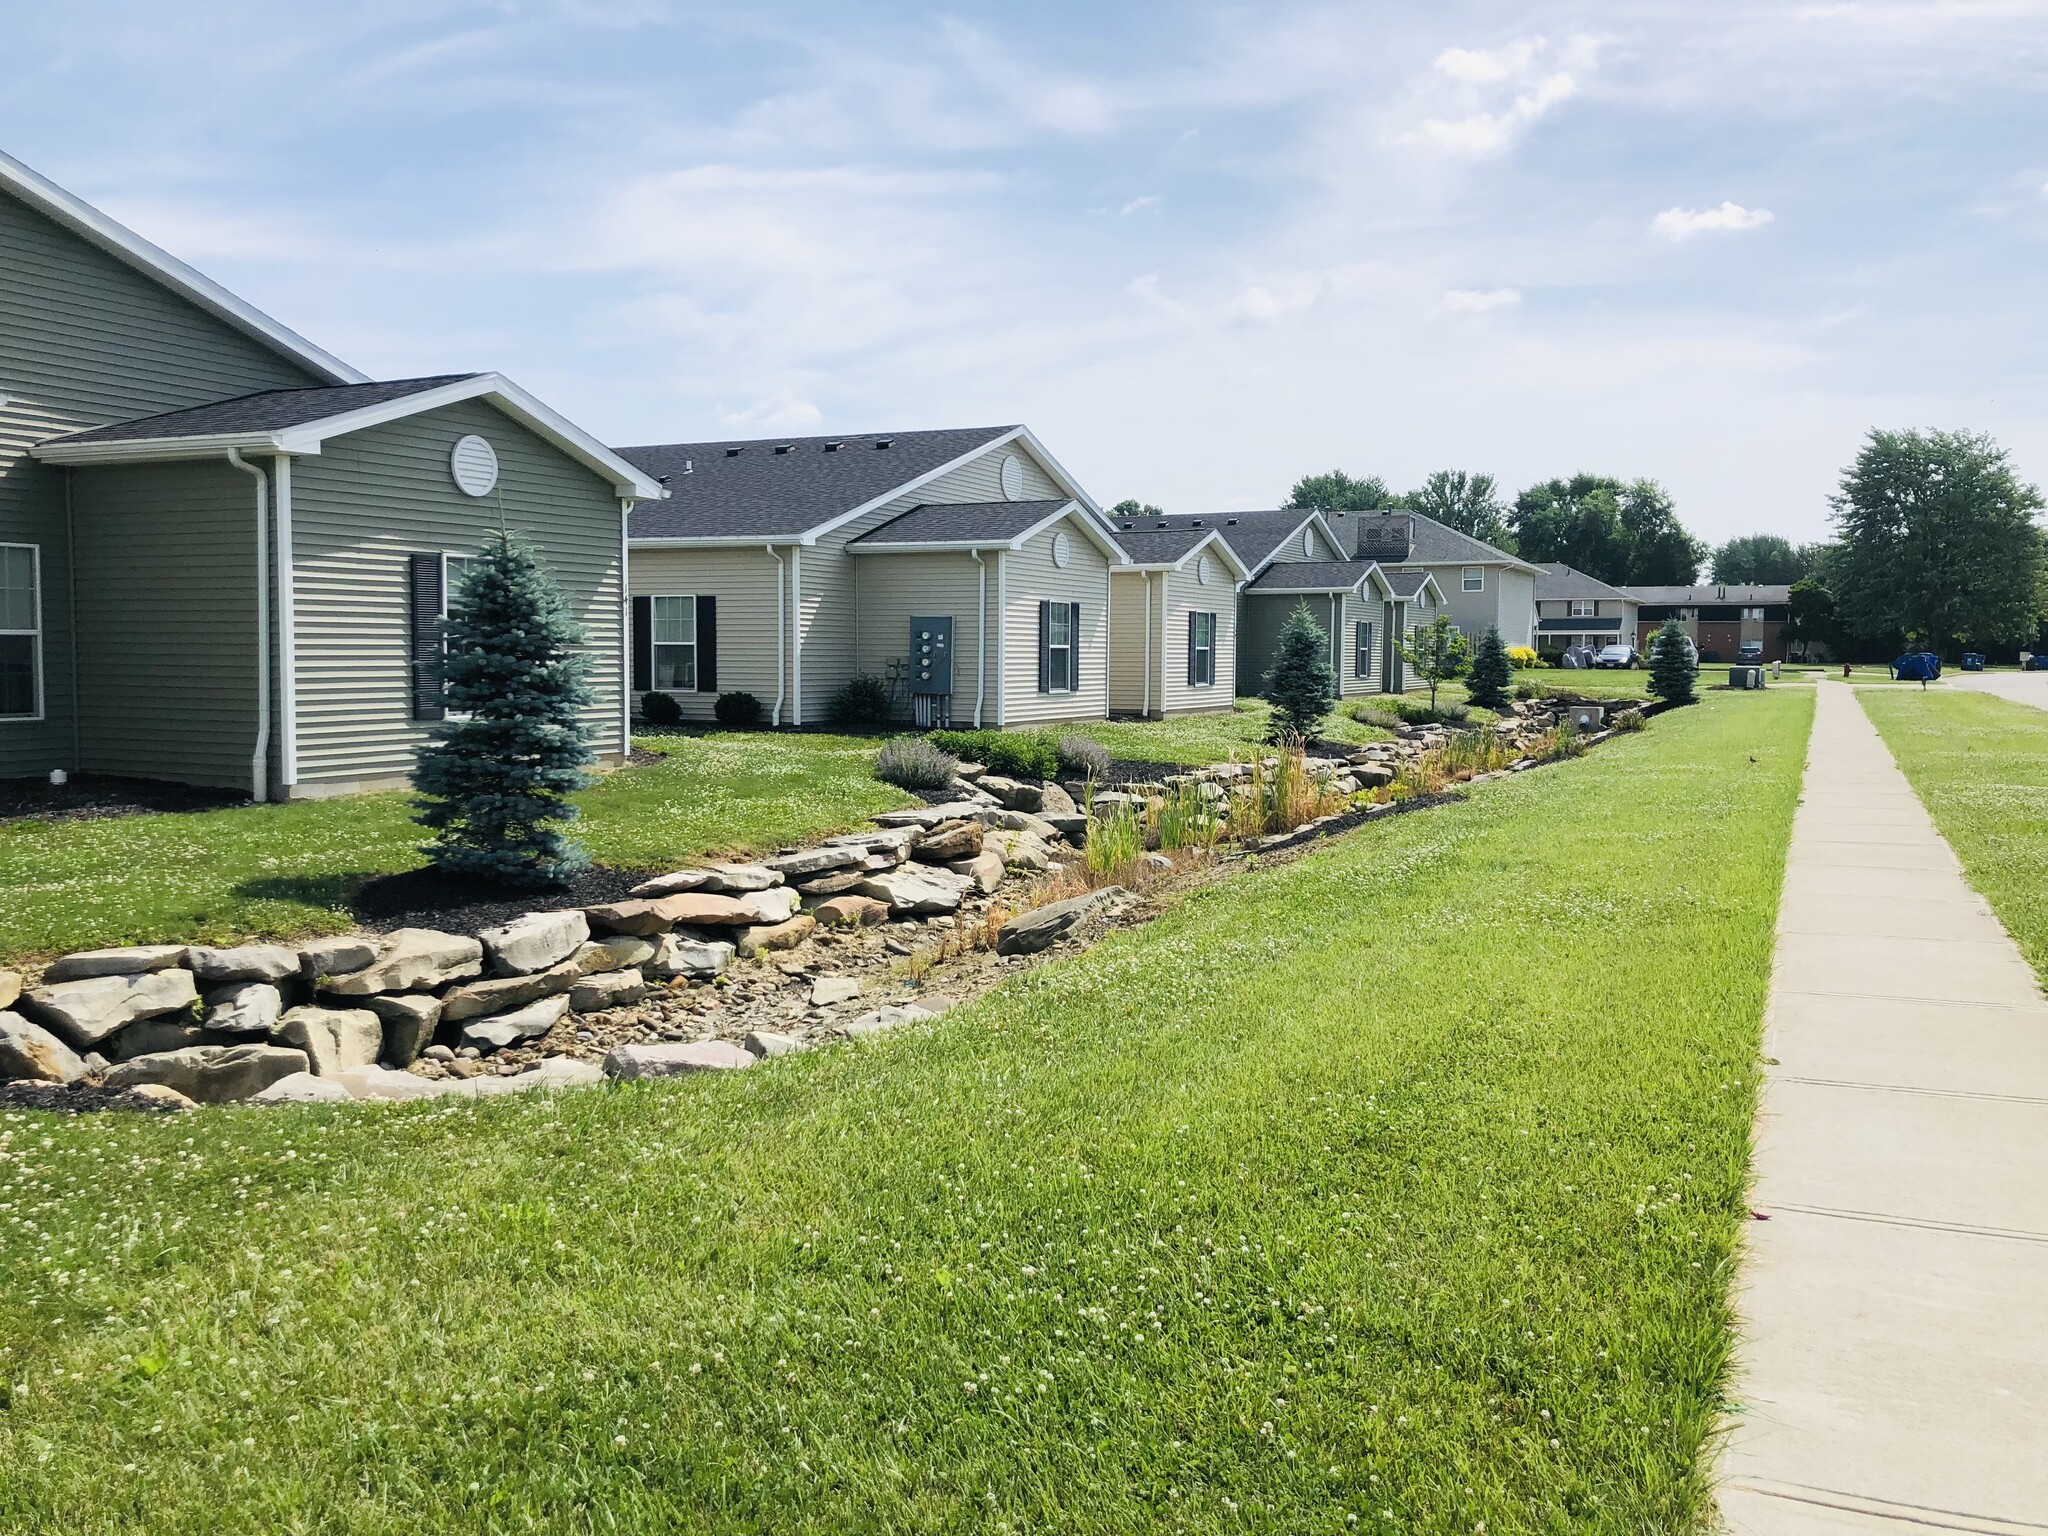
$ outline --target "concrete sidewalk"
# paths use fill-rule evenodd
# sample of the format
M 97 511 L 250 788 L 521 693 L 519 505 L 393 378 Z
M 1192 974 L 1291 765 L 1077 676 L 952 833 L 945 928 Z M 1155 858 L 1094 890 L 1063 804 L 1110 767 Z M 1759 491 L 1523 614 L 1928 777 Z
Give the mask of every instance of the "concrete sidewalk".
M 1962 690 L 1984 692 L 2013 701 L 2048 710 L 2048 672 L 2014 673 L 1958 673 L 1954 674 L 1955 685 Z
M 1823 683 L 1782 895 L 1766 1040 L 1767 1080 L 1758 1130 L 1754 1208 L 1738 1302 L 1742 1322 L 1732 1432 L 1719 1464 L 1724 1523 L 1736 1533 L 2048 1532 L 2048 1011 L 2033 974 L 1928 818 L 1849 688 Z

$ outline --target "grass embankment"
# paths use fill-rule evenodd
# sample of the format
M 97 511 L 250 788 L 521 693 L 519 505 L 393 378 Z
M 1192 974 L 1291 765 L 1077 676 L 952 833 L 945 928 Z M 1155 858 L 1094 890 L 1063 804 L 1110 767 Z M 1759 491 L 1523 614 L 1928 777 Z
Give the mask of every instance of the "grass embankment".
M 1227 761 L 1234 756 L 1242 757 L 1265 748 L 1273 707 L 1261 698 L 1238 698 L 1230 711 L 1184 715 L 1162 720 L 1085 721 L 1073 725 L 1071 733 L 1088 736 L 1105 746 L 1114 756 L 1125 760 L 1198 765 Z M 1362 746 L 1389 739 L 1389 732 L 1333 713 L 1319 734 L 1330 740 Z
M 1716 1422 L 1772 927 L 1811 694 L 1716 697 L 1575 762 L 1479 787 L 1468 802 L 1380 822 L 1291 864 L 1225 879 L 1156 921 L 1018 979 L 931 1026 L 734 1075 L 520 1102 L 205 1111 L 193 1118 L 0 1118 L 0 1530 L 97 1532 L 868 1531 L 1685 1531 L 1709 1504 L 1700 1451 Z
M 369 877 L 416 867 L 424 834 L 410 819 L 411 796 L 394 793 L 173 815 L 0 825 L 0 959 L 120 942 L 224 941 L 255 934 L 286 936 L 349 928 L 346 900 Z M 637 744 L 663 755 L 660 763 L 620 770 L 578 797 L 583 814 L 574 833 L 600 862 L 627 869 L 670 864 L 716 852 L 742 853 L 844 829 L 911 798 L 870 777 L 878 742 L 857 737 L 763 734 L 648 737 Z
M 1964 866 L 1969 881 L 1985 898 L 2048 986 L 2048 839 L 2048 711 L 1976 691 L 1888 690 L 1862 692 L 1858 698 L 1915 791 Z

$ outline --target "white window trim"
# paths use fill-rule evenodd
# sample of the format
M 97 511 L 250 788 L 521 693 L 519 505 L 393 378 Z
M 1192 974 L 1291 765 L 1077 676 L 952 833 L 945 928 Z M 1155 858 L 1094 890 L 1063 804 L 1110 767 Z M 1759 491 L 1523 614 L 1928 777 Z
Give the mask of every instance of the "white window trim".
M 665 600 L 686 602 L 691 606 L 693 639 L 689 644 L 692 654 L 692 670 L 693 686 L 688 689 L 650 689 L 675 696 L 694 695 L 702 692 L 699 642 L 696 636 L 695 617 L 699 595 L 694 593 L 650 593 L 649 620 L 651 628 L 656 622 L 654 604 Z M 663 646 L 649 633 L 650 682 L 659 670 L 657 653 Z M 671 642 L 667 648 L 678 649 L 679 645 Z
M 447 721 L 464 721 L 473 717 L 468 713 L 450 709 L 447 704 L 447 675 L 446 671 L 447 651 L 446 623 L 451 613 L 454 580 L 450 567 L 450 561 L 460 561 L 466 564 L 473 564 L 477 556 L 443 550 L 440 554 L 441 569 L 442 603 L 440 616 L 442 621 L 441 644 L 443 649 L 442 696 L 442 720 Z
M 1216 660 L 1218 624 L 1218 616 L 1214 611 L 1194 610 L 1196 619 L 1207 618 L 1209 633 L 1207 646 L 1194 646 L 1196 656 L 1206 655 L 1207 663 L 1206 668 L 1197 667 L 1198 675 L 1206 669 L 1206 680 L 1199 680 L 1191 686 L 1202 688 L 1213 688 L 1216 684 Z
M 1575 618 L 1584 618 L 1597 617 L 1597 600 L 1574 599 L 1570 600 L 1568 617 Z
M 1374 674 L 1374 653 L 1377 643 L 1376 625 L 1370 620 L 1356 620 L 1354 624 L 1354 653 L 1353 658 L 1354 680 L 1369 680 Z M 1357 663 L 1362 655 L 1365 664 L 1361 670 Z
M 1048 696 L 1075 692 L 1075 658 L 1078 638 L 1073 632 L 1072 605 L 1065 602 L 1054 602 L 1047 620 L 1047 662 L 1046 671 Z M 1066 681 L 1063 686 L 1056 679 L 1052 658 L 1055 652 L 1066 652 Z M 1063 618 L 1070 632 L 1068 640 L 1062 644 L 1053 638 L 1054 625 Z
M 1468 566 L 1461 569 L 1461 590 L 1468 592 L 1484 591 L 1484 567 Z
M 45 720 L 47 708 L 44 657 L 44 600 L 41 588 L 41 553 L 39 544 L 0 542 L 0 549 L 24 549 L 29 552 L 31 563 L 31 591 L 34 604 L 35 627 L 27 630 L 3 630 L 0 634 L 12 638 L 24 636 L 30 638 L 33 672 L 32 683 L 35 707 L 33 713 L 0 715 L 0 723 L 11 724 L 39 723 Z

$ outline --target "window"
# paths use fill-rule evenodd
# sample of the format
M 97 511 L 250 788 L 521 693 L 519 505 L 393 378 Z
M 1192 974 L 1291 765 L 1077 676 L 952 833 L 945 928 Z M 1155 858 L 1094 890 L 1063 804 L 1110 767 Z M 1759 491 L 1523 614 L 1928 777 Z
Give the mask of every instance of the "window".
M 1046 692 L 1073 692 L 1073 641 L 1072 604 L 1048 604 L 1045 664 Z
M 1355 624 L 1354 667 L 1354 677 L 1367 678 L 1372 675 L 1373 663 L 1373 624 L 1369 621 L 1360 621 Z
M 460 591 L 462 582 L 467 578 L 475 563 L 474 557 L 443 553 L 441 558 L 442 568 L 441 646 L 444 690 L 443 703 L 445 710 L 445 668 L 447 647 L 445 622 Z M 470 717 L 466 712 L 447 710 L 443 717 L 450 720 L 462 720 Z
M 1189 617 L 1189 647 L 1188 682 L 1190 686 L 1213 686 L 1215 682 L 1215 648 L 1216 614 L 1212 612 L 1190 612 Z
M 1761 622 L 1765 616 L 1763 607 L 1747 607 L 1742 610 L 1742 620 Z
M 1462 590 L 1469 592 L 1483 591 L 1484 587 L 1484 572 L 1482 567 L 1466 567 L 1462 569 L 1461 582 Z
M 0 719 L 37 719 L 41 717 L 40 666 L 39 547 L 31 545 L 0 545 Z
M 651 599 L 651 620 L 653 673 L 652 686 L 655 690 L 692 692 L 697 690 L 697 599 L 693 596 L 656 596 Z
M 1569 616 L 1575 618 L 1595 617 L 1597 604 L 1595 600 L 1579 599 L 1571 599 Z

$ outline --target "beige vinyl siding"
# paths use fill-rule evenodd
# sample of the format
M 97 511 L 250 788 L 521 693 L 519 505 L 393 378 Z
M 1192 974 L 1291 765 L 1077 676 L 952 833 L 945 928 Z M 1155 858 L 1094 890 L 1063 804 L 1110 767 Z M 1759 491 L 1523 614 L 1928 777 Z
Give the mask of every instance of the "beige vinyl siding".
M 1159 574 L 1146 572 L 1116 571 L 1111 576 L 1110 650 L 1109 659 L 1109 708 L 1118 714 L 1157 713 L 1163 705 L 1155 676 L 1149 689 L 1146 682 L 1147 628 L 1151 629 L 1149 652 L 1155 675 L 1158 667 Z
M 77 767 L 88 771 L 247 789 L 257 726 L 256 572 L 253 479 L 221 460 L 150 465 L 96 467 L 72 471 L 75 520 L 79 536 L 78 590 L 82 753 Z
M 1086 514 L 1074 513 L 1038 533 L 1021 549 L 1003 554 L 1006 637 L 1004 649 L 1004 726 L 1019 726 L 1064 720 L 1105 717 L 1108 712 L 1108 558 L 1081 530 L 1078 520 Z M 1043 600 L 1081 604 L 1081 633 L 1078 649 L 1080 689 L 1076 692 L 1041 694 L 1038 690 L 1038 604 Z M 1071 558 L 1064 570 L 1053 563 L 1052 548 L 1055 535 L 1063 529 L 1070 536 Z
M 532 537 L 587 635 L 595 702 L 585 713 L 595 751 L 615 754 L 620 747 L 622 633 L 619 505 L 611 485 L 484 402 L 467 401 L 328 441 L 323 454 L 299 459 L 293 469 L 297 642 L 299 782 L 313 789 L 407 776 L 431 729 L 410 717 L 408 556 L 416 551 L 471 555 L 502 525 Z M 454 485 L 447 465 L 452 444 L 470 432 L 486 437 L 499 457 L 499 487 L 486 498 L 469 498 Z
M 1532 646 L 1535 629 L 1534 576 L 1528 572 L 1502 567 L 1496 569 L 1498 598 L 1495 617 L 1503 642 L 1509 646 Z M 1484 625 L 1477 633 L 1484 635 Z
M 891 659 L 908 659 L 911 618 L 950 615 L 954 620 L 952 720 L 957 727 L 973 725 L 979 666 L 987 666 L 981 694 L 983 725 L 994 724 L 998 657 L 992 631 L 984 651 L 979 630 L 980 596 L 977 566 L 968 552 L 922 554 L 874 554 L 851 557 L 856 596 L 858 653 L 864 670 L 885 677 Z M 988 571 L 987 610 L 993 617 L 997 600 L 994 552 L 983 552 Z M 897 711 L 899 718 L 911 717 L 910 686 L 907 678 L 899 692 Z
M 72 694 L 71 560 L 64 497 L 65 473 L 26 458 L 32 444 L 62 433 L 269 388 L 307 385 L 321 380 L 4 193 L 0 193 L 0 392 L 9 397 L 0 410 L 0 542 L 33 543 L 41 549 L 44 720 L 0 722 L 0 777 L 80 767 Z
M 717 601 L 717 689 L 674 694 L 686 720 L 710 721 L 718 692 L 744 691 L 756 695 L 762 706 L 764 720 L 772 717 L 777 694 L 777 616 L 778 565 L 765 549 L 637 549 L 631 552 L 629 581 L 632 596 L 714 596 Z M 782 580 L 787 582 L 788 550 L 783 549 Z
M 1163 575 L 1166 610 L 1163 653 L 1155 642 L 1155 655 L 1160 657 L 1165 712 L 1173 714 L 1233 708 L 1235 694 L 1236 602 L 1232 578 L 1220 561 L 1212 560 L 1211 581 L 1205 586 L 1199 581 L 1195 561 Z M 1188 684 L 1189 614 L 1198 611 L 1216 614 L 1215 684 L 1194 686 Z M 1160 708 L 1159 695 L 1155 695 L 1154 709 Z

